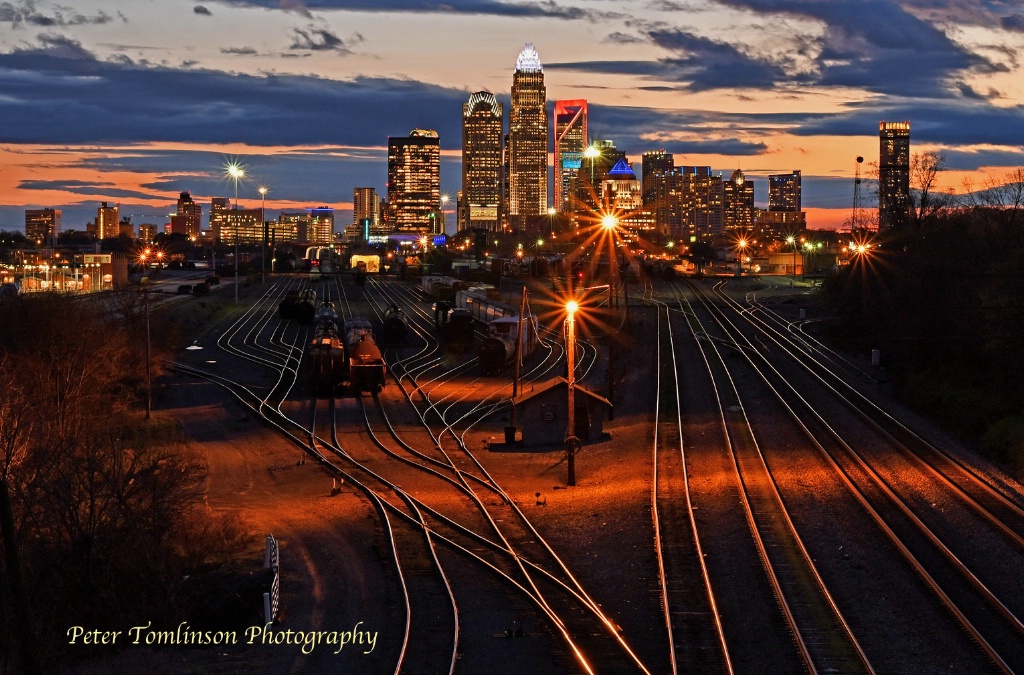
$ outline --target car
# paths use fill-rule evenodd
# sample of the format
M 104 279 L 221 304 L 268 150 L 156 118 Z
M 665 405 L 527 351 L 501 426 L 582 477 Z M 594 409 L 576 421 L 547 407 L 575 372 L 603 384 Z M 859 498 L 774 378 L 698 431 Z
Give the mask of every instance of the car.
M 180 285 L 177 289 L 177 294 L 190 294 L 194 291 L 192 285 L 184 284 L 186 285 Z
M 220 276 L 212 275 L 206 278 L 205 283 L 209 285 L 218 285 L 220 282 Z

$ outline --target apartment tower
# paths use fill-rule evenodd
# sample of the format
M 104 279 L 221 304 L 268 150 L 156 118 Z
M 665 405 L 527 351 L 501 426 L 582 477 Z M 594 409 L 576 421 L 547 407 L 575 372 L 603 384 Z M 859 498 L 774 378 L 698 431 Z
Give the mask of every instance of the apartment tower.
M 463 103 L 462 184 L 462 195 L 460 201 L 460 229 L 478 228 L 493 231 L 500 230 L 502 196 L 503 114 L 502 107 L 492 92 L 481 91 L 472 94 L 467 103 Z

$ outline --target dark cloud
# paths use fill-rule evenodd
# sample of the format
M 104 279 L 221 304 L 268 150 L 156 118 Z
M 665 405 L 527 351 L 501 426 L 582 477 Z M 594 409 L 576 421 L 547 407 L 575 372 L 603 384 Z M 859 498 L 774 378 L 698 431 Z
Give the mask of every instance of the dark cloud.
M 1020 14 L 1013 15 L 1002 17 L 1000 23 L 1001 27 L 1010 31 L 1024 32 L 1024 15 Z
M 55 27 L 81 25 L 95 25 L 108 23 L 113 20 L 111 16 L 102 11 L 93 16 L 86 16 L 66 8 L 57 7 L 52 14 L 45 14 L 36 10 L 35 3 L 31 0 L 22 0 L 21 2 L 15 3 L 6 2 L 0 3 L 0 23 L 10 23 L 16 26 L 27 25 L 46 27 Z
M 301 12 L 308 15 L 310 10 L 325 11 L 348 11 L 393 13 L 397 12 L 488 15 L 520 17 L 544 17 L 574 20 L 594 20 L 599 18 L 620 17 L 624 15 L 561 5 L 553 0 L 542 0 L 538 2 L 503 2 L 499 0 L 307 0 L 220 0 L 227 4 L 239 6 L 255 6 Z
M 193 7 L 193 13 L 199 15 L 212 16 L 212 12 L 207 8 L 201 5 L 197 5 Z
M 1016 151 L 1000 150 L 983 150 L 975 151 L 947 148 L 940 151 L 946 160 L 946 166 L 948 170 L 973 171 L 980 167 L 1024 167 L 1024 149 Z
M 334 51 L 345 54 L 351 53 L 350 49 L 346 46 L 343 40 L 336 35 L 322 28 L 310 27 L 305 29 L 293 28 L 293 40 L 289 49 L 295 51 Z
M 221 48 L 220 51 L 222 54 L 239 55 L 248 56 L 257 55 L 258 52 L 252 47 L 244 46 L 246 47 L 235 47 Z

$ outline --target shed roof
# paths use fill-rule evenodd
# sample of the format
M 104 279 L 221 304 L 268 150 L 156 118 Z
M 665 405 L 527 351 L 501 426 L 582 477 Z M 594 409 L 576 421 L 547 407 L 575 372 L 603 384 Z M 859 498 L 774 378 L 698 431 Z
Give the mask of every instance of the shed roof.
M 564 377 L 559 376 L 539 385 L 534 386 L 530 391 L 522 393 L 512 400 L 513 405 L 517 405 L 548 392 L 553 389 L 563 386 L 568 386 L 568 380 Z M 603 397 L 576 383 L 574 387 L 576 391 L 590 397 L 607 406 L 612 408 L 612 403 Z

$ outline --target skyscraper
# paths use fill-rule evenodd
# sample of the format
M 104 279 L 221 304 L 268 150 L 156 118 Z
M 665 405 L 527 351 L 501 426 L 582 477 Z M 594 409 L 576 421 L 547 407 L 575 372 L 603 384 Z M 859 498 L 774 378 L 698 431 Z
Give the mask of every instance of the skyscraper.
M 528 218 L 547 214 L 548 175 L 547 169 L 548 129 L 546 110 L 546 92 L 542 67 L 539 56 L 533 45 L 528 43 L 519 54 L 514 71 L 511 98 L 508 159 L 509 183 L 508 199 L 510 223 L 514 229 L 523 229 Z
M 797 170 L 787 174 L 777 174 L 769 176 L 769 211 L 798 212 L 802 210 L 802 197 L 801 172 Z
M 556 100 L 553 116 L 554 128 L 554 207 L 558 213 L 568 213 L 571 209 L 571 202 L 577 191 L 576 180 L 582 164 L 583 155 L 589 137 L 587 125 L 588 119 L 587 100 Z
M 642 176 L 642 189 L 645 207 L 652 211 L 656 200 L 654 192 L 654 180 L 657 175 L 670 172 L 674 167 L 674 158 L 672 154 L 662 149 L 654 151 L 649 151 L 642 154 L 641 166 Z
M 180 217 L 184 217 L 184 229 L 183 233 L 192 241 L 198 240 L 200 234 L 202 218 L 202 211 L 201 204 L 194 201 L 188 191 L 182 191 L 179 196 L 176 215 Z
M 226 241 L 228 233 L 224 232 L 226 225 L 228 212 L 231 207 L 231 202 L 230 198 L 222 197 L 211 197 L 210 216 L 210 227 L 215 241 Z
M 413 129 L 408 137 L 388 137 L 388 202 L 393 217 L 391 221 L 397 230 L 418 233 L 437 233 L 440 209 L 440 144 L 437 132 L 432 130 Z
M 56 238 L 60 233 L 62 225 L 62 211 L 58 209 L 47 208 L 43 209 L 25 209 L 25 233 L 27 241 L 39 244 L 56 245 Z
M 727 232 L 735 232 L 739 234 L 745 234 L 749 232 L 753 224 L 753 219 L 755 198 L 753 181 L 747 179 L 740 169 L 736 169 L 728 181 L 723 182 L 724 202 L 724 227 Z
M 880 144 L 879 159 L 879 231 L 907 223 L 909 218 L 910 196 L 910 122 L 889 122 L 881 121 L 879 127 Z
M 500 229 L 500 209 L 502 201 L 502 153 L 503 119 L 502 106 L 496 99 L 493 93 L 483 91 L 472 94 L 463 107 L 462 184 L 460 229 L 479 228 L 494 231 Z
M 360 224 L 365 220 L 369 220 L 369 227 L 376 227 L 380 222 L 380 199 L 373 187 L 355 187 L 353 195 L 353 219 L 356 224 Z

